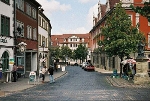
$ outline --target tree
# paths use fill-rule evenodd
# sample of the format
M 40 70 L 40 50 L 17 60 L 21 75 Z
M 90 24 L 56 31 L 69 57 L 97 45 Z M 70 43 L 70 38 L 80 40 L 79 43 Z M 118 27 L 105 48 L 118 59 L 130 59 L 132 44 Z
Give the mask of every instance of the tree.
M 66 58 L 70 58 L 72 55 L 72 50 L 67 46 L 62 46 L 61 49 L 61 59 L 64 60 L 65 60 L 66 63 Z
M 140 6 L 135 7 L 132 5 L 130 6 L 135 12 L 140 14 L 148 19 L 149 23 L 150 21 L 150 2 L 144 2 L 144 6 L 140 7 Z
M 99 41 L 98 43 L 102 50 L 100 51 L 104 51 L 107 55 L 111 57 L 112 56 L 119 56 L 119 57 L 123 62 L 123 58 L 130 55 L 130 53 L 137 51 L 137 44 L 138 44 L 140 40 L 144 40 L 144 35 L 140 32 L 138 31 L 137 27 L 135 27 L 131 26 L 131 21 L 126 13 L 124 8 L 123 8 L 121 3 L 118 3 L 115 9 L 109 17 L 108 15 L 105 26 L 101 28 L 102 30 L 102 34 L 104 37 L 104 39 Z M 120 75 L 122 75 L 122 64 L 120 67 Z
M 60 57 L 60 51 L 59 47 L 55 47 L 57 48 L 51 48 L 50 52 L 51 50 L 51 57 L 53 57 L 55 59 L 59 59 Z
M 80 63 L 82 59 L 82 63 L 84 59 L 86 59 L 88 52 L 88 50 L 85 45 L 80 44 L 79 46 L 78 44 L 78 48 L 75 50 L 74 51 L 74 55 L 76 59 L 80 59 Z

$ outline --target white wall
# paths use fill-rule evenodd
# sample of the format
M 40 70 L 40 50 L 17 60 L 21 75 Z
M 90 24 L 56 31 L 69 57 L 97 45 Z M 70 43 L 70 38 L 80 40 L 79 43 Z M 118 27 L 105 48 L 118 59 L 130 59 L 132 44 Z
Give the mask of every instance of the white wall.
M 0 27 L 1 29 L 1 15 L 2 15 L 6 16 L 10 18 L 10 36 L 14 37 L 13 36 L 13 28 L 14 30 L 13 25 L 13 15 L 14 17 L 13 12 L 13 0 L 10 0 L 10 5 L 8 5 L 0 1 Z M 1 58 L 4 51 L 7 51 L 9 55 L 9 58 L 14 58 L 14 54 L 13 56 L 14 52 L 12 48 L 0 47 L 0 58 Z M 0 42 L 0 45 L 9 46 L 14 46 L 14 39 L 9 37 L 1 37 L 0 35 L 0 40 L 3 39 L 4 39 L 8 42 L 6 43 Z M 11 64 L 9 69 L 11 70 L 12 69 L 12 65 Z M 1 34 L 1 30 L 0 29 L 0 34 Z

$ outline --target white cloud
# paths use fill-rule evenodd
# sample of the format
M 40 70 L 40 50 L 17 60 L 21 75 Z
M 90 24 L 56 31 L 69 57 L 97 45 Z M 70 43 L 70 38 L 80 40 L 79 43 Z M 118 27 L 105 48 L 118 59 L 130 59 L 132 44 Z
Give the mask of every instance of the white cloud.
M 96 18 L 98 14 L 98 5 L 96 3 L 94 6 L 89 9 L 89 12 L 87 16 L 88 25 L 92 25 L 91 26 L 93 25 L 93 14 Z M 93 27 L 91 27 L 91 28 L 92 28 Z
M 37 2 L 39 2 L 42 6 L 42 7 L 44 10 L 45 14 L 49 14 L 48 15 L 55 11 L 66 11 L 71 9 L 71 6 L 69 5 L 63 4 L 59 4 L 61 3 L 55 0 L 37 0 Z
M 86 3 L 93 0 L 79 0 L 79 2 L 84 3 Z
M 83 27 L 78 27 L 80 28 L 66 30 L 65 28 L 61 28 L 60 32 L 52 33 L 53 34 L 61 34 L 59 33 L 66 34 L 84 34 L 89 32 L 89 30 L 87 30 L 87 29 Z

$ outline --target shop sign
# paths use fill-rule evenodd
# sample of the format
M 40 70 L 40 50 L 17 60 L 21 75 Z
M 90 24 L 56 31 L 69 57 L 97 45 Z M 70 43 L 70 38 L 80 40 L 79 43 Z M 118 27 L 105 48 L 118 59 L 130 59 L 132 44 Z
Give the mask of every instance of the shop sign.
M 9 64 L 12 65 L 14 64 L 14 59 L 12 58 L 13 59 L 9 59 Z
M 7 43 L 7 40 L 5 39 L 0 39 L 0 42 L 5 43 Z

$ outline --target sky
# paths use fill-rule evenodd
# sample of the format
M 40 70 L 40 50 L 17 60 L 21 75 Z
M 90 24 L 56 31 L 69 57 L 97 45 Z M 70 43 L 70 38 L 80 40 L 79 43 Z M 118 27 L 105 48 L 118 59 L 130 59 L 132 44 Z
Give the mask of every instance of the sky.
M 89 33 L 92 28 L 93 24 L 93 13 L 97 18 L 98 6 L 97 7 L 99 1 L 100 1 L 101 4 L 105 4 L 107 0 L 35 0 L 41 4 L 43 9 L 44 9 L 44 13 L 49 19 L 52 26 L 52 35 L 70 34 L 84 34 Z

